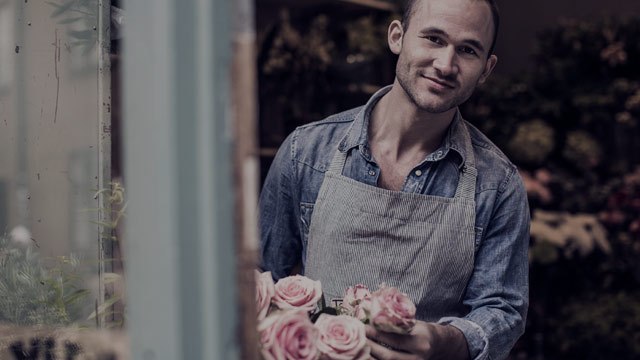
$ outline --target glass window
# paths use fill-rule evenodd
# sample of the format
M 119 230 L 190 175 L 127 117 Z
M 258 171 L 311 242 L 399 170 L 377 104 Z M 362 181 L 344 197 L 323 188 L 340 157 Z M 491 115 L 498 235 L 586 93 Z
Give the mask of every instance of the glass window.
M 1 332 L 3 345 L 12 342 L 11 346 L 0 349 L 0 358 L 9 358 L 5 351 L 14 351 L 30 354 L 38 350 L 71 358 L 79 351 L 74 342 L 49 342 L 45 331 L 40 339 L 36 328 L 66 327 L 70 329 L 123 327 L 121 275 L 112 269 L 121 269 L 113 255 L 118 243 L 117 221 L 124 208 L 123 187 L 111 182 L 110 115 L 110 84 L 108 14 L 99 0 L 6 1 L 0 1 L 0 329 L 15 329 Z M 70 340 L 81 332 L 69 330 Z

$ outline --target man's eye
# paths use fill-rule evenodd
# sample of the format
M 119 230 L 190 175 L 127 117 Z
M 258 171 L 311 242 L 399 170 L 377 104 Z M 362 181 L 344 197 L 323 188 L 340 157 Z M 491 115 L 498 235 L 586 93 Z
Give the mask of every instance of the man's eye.
M 442 44 L 442 40 L 438 37 L 434 36 L 426 36 L 425 38 L 428 40 L 437 44 Z
M 466 54 L 472 55 L 476 55 L 476 51 L 473 49 L 469 47 L 461 47 L 460 50 L 461 51 Z

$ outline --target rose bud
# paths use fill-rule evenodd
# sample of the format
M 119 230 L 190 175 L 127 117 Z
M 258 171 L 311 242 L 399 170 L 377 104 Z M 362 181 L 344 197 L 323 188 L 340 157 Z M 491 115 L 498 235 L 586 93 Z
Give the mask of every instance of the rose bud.
M 354 316 L 364 322 L 367 318 L 367 313 L 370 309 L 371 299 L 371 291 L 365 286 L 360 284 L 355 286 L 351 286 L 346 289 L 342 305 L 341 304 L 342 313 L 350 316 Z

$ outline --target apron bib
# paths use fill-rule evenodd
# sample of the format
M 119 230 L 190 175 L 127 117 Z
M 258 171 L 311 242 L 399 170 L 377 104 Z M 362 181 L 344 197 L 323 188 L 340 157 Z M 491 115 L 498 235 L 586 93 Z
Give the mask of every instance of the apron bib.
M 322 282 L 325 300 L 328 304 L 335 300 L 342 300 L 346 287 L 361 284 L 375 292 L 381 283 L 396 287 L 410 297 L 417 307 L 416 319 L 427 321 L 435 321 L 445 316 L 462 316 L 467 312 L 462 305 L 467 283 L 473 270 L 475 241 L 475 198 L 476 168 L 471 142 L 466 126 L 462 124 L 465 136 L 466 163 L 462 168 L 455 196 L 451 198 L 392 191 L 365 184 L 341 175 L 347 155 L 337 150 L 323 181 L 315 204 L 309 231 L 305 270 L 305 276 Z

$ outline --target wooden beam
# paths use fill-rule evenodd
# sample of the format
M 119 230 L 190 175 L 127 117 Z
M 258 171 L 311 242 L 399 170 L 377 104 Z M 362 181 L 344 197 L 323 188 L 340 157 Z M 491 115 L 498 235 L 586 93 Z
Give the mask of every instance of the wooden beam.
M 376 9 L 381 10 L 393 12 L 393 11 L 397 10 L 397 6 L 393 3 L 387 1 L 377 0 L 337 0 L 340 2 L 348 3 L 362 6 Z
M 236 333 L 240 347 L 240 359 L 258 360 L 258 335 L 256 329 L 255 279 L 254 272 L 258 265 L 259 240 L 257 207 L 259 187 L 259 160 L 257 120 L 257 97 L 256 40 L 254 20 L 254 0 L 235 0 L 233 4 L 233 30 L 232 39 L 231 94 L 233 134 L 233 162 L 234 196 L 236 251 L 236 280 L 238 295 L 238 307 L 239 327 Z
M 257 0 L 256 2 L 258 6 L 274 5 L 285 5 L 293 7 L 308 7 L 331 4 L 340 4 L 353 5 L 373 9 L 392 12 L 398 10 L 397 5 L 393 2 L 381 0 L 307 0 L 303 1 L 295 0 Z

